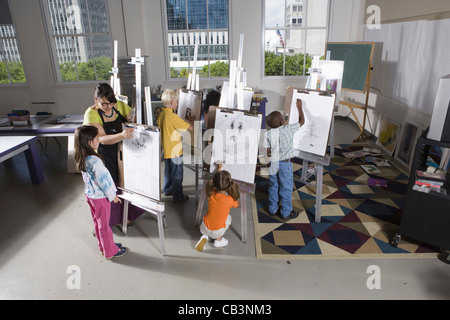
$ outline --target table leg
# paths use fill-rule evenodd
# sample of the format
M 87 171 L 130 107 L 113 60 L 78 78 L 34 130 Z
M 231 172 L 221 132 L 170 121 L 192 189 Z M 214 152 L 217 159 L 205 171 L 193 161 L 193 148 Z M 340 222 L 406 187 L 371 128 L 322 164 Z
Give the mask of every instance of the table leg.
M 39 155 L 37 151 L 35 139 L 28 144 L 28 148 L 25 152 L 26 159 L 28 166 L 29 171 L 31 178 L 33 184 L 39 184 L 43 182 L 44 182 L 44 177 L 40 161 Z

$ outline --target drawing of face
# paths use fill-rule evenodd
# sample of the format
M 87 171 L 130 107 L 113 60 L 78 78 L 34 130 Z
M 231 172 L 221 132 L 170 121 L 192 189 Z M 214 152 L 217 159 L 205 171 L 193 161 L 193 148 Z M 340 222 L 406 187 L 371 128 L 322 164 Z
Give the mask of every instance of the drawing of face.
M 129 146 L 133 149 L 132 153 L 134 158 L 140 158 L 144 156 L 146 152 L 147 147 L 150 143 L 151 137 L 142 130 L 143 131 L 139 130 L 141 131 L 136 133 L 130 141 Z
M 252 130 L 252 124 L 248 121 L 252 118 L 238 117 L 229 117 L 227 116 L 225 120 L 220 123 L 221 130 L 225 135 L 223 138 L 223 154 L 225 163 L 229 163 L 244 164 L 249 162 L 248 157 L 251 143 L 257 145 L 258 141 L 253 141 L 253 138 L 257 136 Z

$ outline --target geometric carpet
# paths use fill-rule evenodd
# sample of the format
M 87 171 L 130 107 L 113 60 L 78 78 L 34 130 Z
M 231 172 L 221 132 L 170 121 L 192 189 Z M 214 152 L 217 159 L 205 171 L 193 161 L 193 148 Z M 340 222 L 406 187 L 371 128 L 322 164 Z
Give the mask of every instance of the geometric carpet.
M 367 164 L 364 158 L 348 159 L 341 153 L 359 150 L 368 145 L 359 144 L 343 144 L 335 146 L 335 155 L 331 160 L 329 166 L 324 166 L 322 195 L 321 222 L 315 223 L 316 196 L 315 181 L 299 182 L 302 170 L 302 159 L 292 159 L 294 175 L 294 187 L 292 199 L 294 210 L 300 213 L 298 217 L 285 222 L 276 216 L 272 217 L 267 213 L 268 199 L 267 193 L 268 177 L 263 175 L 257 170 L 255 181 L 256 186 L 253 215 L 257 259 L 341 259 L 407 257 L 436 257 L 438 249 L 403 237 L 397 247 L 393 247 L 390 243 L 398 230 L 408 184 L 408 177 L 394 166 L 377 167 L 382 173 L 366 173 L 360 165 Z M 370 186 L 367 181 L 369 177 L 386 179 L 387 187 Z

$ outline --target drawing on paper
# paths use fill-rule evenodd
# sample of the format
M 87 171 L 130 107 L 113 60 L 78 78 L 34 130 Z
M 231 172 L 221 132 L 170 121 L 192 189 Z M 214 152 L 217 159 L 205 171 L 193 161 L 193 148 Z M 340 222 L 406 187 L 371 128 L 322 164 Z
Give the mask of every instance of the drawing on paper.
M 193 117 L 194 121 L 201 121 L 201 113 L 202 101 L 203 97 L 202 93 L 190 90 L 180 89 L 178 93 L 179 95 L 179 100 L 177 113 L 179 117 L 183 119 L 188 121 L 190 117 Z M 197 132 L 193 132 L 191 133 L 187 132 L 181 133 L 183 137 L 183 146 L 186 150 L 185 154 L 186 153 L 190 153 L 189 147 L 194 146 L 201 146 L 201 125 L 197 125 Z
M 323 95 L 318 91 L 306 91 L 294 89 L 290 89 L 291 92 L 287 94 L 286 99 L 290 99 L 285 104 L 285 115 L 288 119 L 290 124 L 298 122 L 299 116 L 296 104 L 297 99 L 301 99 L 305 121 L 303 125 L 294 136 L 294 149 L 322 156 L 326 155 L 326 152 L 333 114 L 335 99 L 335 94 L 327 95 Z M 286 111 L 286 105 L 288 109 Z
M 212 150 L 210 172 L 214 172 L 215 168 L 214 164 L 218 161 L 224 161 L 223 170 L 229 171 L 233 179 L 249 183 L 254 183 L 255 174 L 262 117 L 262 114 L 250 115 L 242 111 L 235 110 L 233 111 L 224 111 L 218 107 L 216 114 L 213 145 Z
M 177 114 L 183 119 L 188 120 L 192 115 L 196 121 L 199 121 L 201 116 L 202 96 L 202 92 L 197 92 L 190 90 L 186 90 L 182 89 L 178 91 L 179 97 L 179 101 Z
M 159 130 L 152 131 L 146 130 L 144 126 L 137 126 L 132 138 L 123 141 L 123 161 L 124 183 L 124 189 L 146 196 L 155 200 L 160 200 L 160 134 Z

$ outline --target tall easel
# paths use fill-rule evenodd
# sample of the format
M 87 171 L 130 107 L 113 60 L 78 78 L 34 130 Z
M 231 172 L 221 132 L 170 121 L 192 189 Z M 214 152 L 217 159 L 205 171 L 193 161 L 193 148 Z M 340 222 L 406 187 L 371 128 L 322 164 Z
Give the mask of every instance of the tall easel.
M 250 110 L 251 99 L 248 104 L 244 104 L 244 96 L 248 97 L 249 95 L 253 96 L 253 90 L 247 86 L 247 73 L 246 69 L 242 67 L 242 62 L 244 39 L 244 34 L 240 34 L 240 43 L 238 56 L 238 60 L 230 60 L 229 75 L 229 81 L 224 81 L 222 88 L 223 92 L 220 100 L 219 107 L 223 108 L 234 109 L 234 97 L 237 92 L 237 109 L 242 110 Z
M 308 169 L 310 162 L 313 163 L 316 171 L 315 173 L 316 179 L 316 203 L 315 222 L 320 223 L 321 221 L 322 192 L 323 184 L 323 166 L 327 166 L 330 164 L 330 160 L 335 154 L 329 156 L 316 154 L 297 149 L 294 149 L 294 157 L 298 158 L 303 160 L 302 173 L 301 179 L 293 179 L 302 183 L 311 184 L 307 181 L 313 174 Z M 335 140 L 330 138 L 334 135 L 333 116 L 331 116 L 330 131 L 328 137 L 328 141 Z M 318 91 L 320 96 L 329 96 L 334 97 L 333 102 L 333 108 L 335 103 L 335 93 L 333 93 L 322 91 Z M 298 90 L 298 93 L 306 93 L 310 91 L 316 91 L 318 90 L 306 89 L 293 89 L 291 91 Z M 290 105 L 289 100 L 290 95 L 288 91 L 286 102 L 285 100 L 285 108 Z M 330 148 L 330 153 L 333 152 L 334 148 Z M 294 97 L 292 94 L 292 100 Z
M 134 65 L 135 65 L 135 77 L 136 95 L 136 99 L 135 103 L 136 109 L 136 123 L 139 124 L 143 124 L 142 110 L 142 106 L 141 77 L 141 66 L 144 65 L 144 57 L 141 57 L 141 49 L 135 49 L 135 52 L 136 56 L 132 57 L 132 61 L 128 63 Z
M 116 96 L 120 96 L 121 92 L 120 91 L 120 80 L 118 77 L 118 42 L 116 39 L 114 42 L 114 50 L 113 67 L 110 73 L 114 74 L 111 77 L 111 86 L 113 89 L 114 93 Z
M 355 120 L 357 124 L 360 129 L 360 132 L 358 136 L 352 141 L 355 142 L 360 142 L 366 140 L 370 138 L 366 133 L 365 130 L 365 126 L 367 114 L 367 110 L 370 91 L 370 82 L 372 69 L 372 65 L 370 64 L 369 63 L 368 78 L 368 79 L 365 90 L 366 97 L 365 98 L 365 104 L 363 105 L 350 101 L 342 100 L 341 99 L 340 104 L 347 106 L 350 110 L 355 119 Z M 359 120 L 354 111 L 355 107 L 357 109 L 362 109 L 364 112 L 363 121 L 362 126 Z
M 344 69 L 344 73 L 342 86 L 342 90 L 346 90 L 358 92 L 367 94 L 366 95 L 364 104 L 356 103 L 354 101 L 344 100 L 340 101 L 339 103 L 348 107 L 353 115 L 357 124 L 360 129 L 360 133 L 357 138 L 352 141 L 355 142 L 360 142 L 369 138 L 365 132 L 365 127 L 370 89 L 370 84 L 372 68 L 372 61 L 375 43 L 369 42 L 359 42 L 341 43 L 338 42 L 334 43 L 326 43 L 325 53 L 331 52 L 330 59 L 333 60 L 341 60 L 345 62 Z M 362 109 L 364 113 L 362 125 L 355 113 L 354 109 Z
M 153 161 L 144 157 L 138 159 L 138 161 L 148 161 L 154 165 L 149 167 L 151 172 L 144 173 L 133 170 L 127 170 L 125 167 L 125 160 L 133 159 L 126 156 L 134 153 L 135 149 L 131 150 L 127 148 L 123 147 L 120 152 L 119 161 L 120 185 L 119 189 L 123 192 L 118 196 L 124 200 L 124 208 L 122 226 L 122 233 L 127 236 L 127 226 L 129 205 L 131 204 L 144 210 L 149 213 L 154 214 L 157 218 L 161 250 L 163 257 L 166 253 L 164 235 L 164 229 L 168 227 L 165 218 L 165 204 L 161 201 L 159 185 L 161 180 L 160 161 L 159 154 L 155 156 L 155 152 L 147 153 L 153 157 Z M 136 128 L 135 135 L 144 133 L 139 133 L 139 129 L 143 129 L 153 135 L 156 144 L 153 149 L 149 147 L 148 150 L 161 150 L 160 129 L 157 127 L 151 127 L 139 124 L 127 124 L 128 127 L 132 126 Z M 139 179 L 135 178 L 136 172 L 145 178 L 146 186 L 142 188 L 142 181 L 135 183 Z M 127 168 L 135 169 L 136 163 L 129 163 Z M 157 179 L 152 179 L 156 171 Z M 153 181 L 152 186 L 148 183 Z M 126 172 L 129 175 L 125 176 Z M 139 140 L 138 136 L 136 139 Z
M 183 159 L 183 163 L 185 167 L 193 171 L 195 175 L 195 191 L 196 203 L 198 203 L 199 172 L 201 171 L 200 165 L 202 156 L 202 125 L 200 125 L 196 122 L 194 125 L 194 139 L 190 142 L 194 141 L 194 145 L 190 145 L 187 149 L 187 144 L 183 144 L 183 158 L 187 153 L 190 157 L 191 161 L 193 157 L 193 165 L 190 160 L 188 164 Z M 197 67 L 198 51 L 198 39 L 196 38 L 195 42 L 193 64 L 192 70 L 189 74 L 186 87 L 188 91 L 193 91 L 199 93 L 200 89 L 200 81 L 199 75 L 196 71 Z

